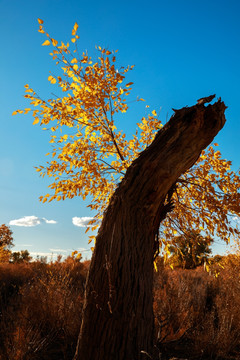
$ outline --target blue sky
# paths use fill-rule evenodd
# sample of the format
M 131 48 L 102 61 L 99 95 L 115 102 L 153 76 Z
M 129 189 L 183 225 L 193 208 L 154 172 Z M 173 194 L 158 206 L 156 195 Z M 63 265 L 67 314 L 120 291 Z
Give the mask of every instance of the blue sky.
M 161 108 L 161 118 L 163 122 L 172 115 L 172 109 L 195 104 L 198 98 L 215 93 L 222 98 L 228 107 L 226 113 L 227 123 L 216 139 L 225 158 L 232 160 L 234 171 L 239 168 L 240 140 L 239 90 L 240 76 L 240 24 L 239 20 L 240 4 L 239 0 L 212 0 L 194 1 L 190 0 L 148 1 L 94 1 L 70 0 L 32 1 L 0 0 L 1 55 L 0 60 L 1 77 L 0 140 L 0 223 L 8 224 L 14 220 L 25 218 L 25 224 L 30 224 L 35 226 L 11 225 L 15 246 L 13 250 L 27 249 L 33 254 L 43 255 L 61 253 L 65 255 L 74 250 L 83 251 L 84 258 L 90 255 L 89 247 L 85 228 L 74 225 L 73 218 L 89 217 L 93 215 L 80 198 L 47 204 L 40 203 L 38 197 L 48 192 L 49 180 L 40 178 L 33 167 L 45 163 L 45 154 L 49 151 L 48 135 L 32 124 L 33 120 L 30 115 L 12 117 L 13 110 L 29 107 L 24 97 L 24 85 L 28 84 L 44 98 L 51 98 L 52 87 L 47 80 L 49 73 L 55 66 L 48 53 L 50 49 L 41 45 L 45 39 L 38 31 L 37 17 L 43 19 L 45 27 L 52 37 L 58 40 L 69 41 L 75 21 L 79 24 L 78 35 L 80 36 L 79 49 L 83 50 L 88 49 L 90 53 L 94 54 L 95 45 L 106 47 L 110 50 L 118 50 L 118 62 L 122 65 L 135 65 L 134 70 L 129 73 L 128 80 L 134 82 L 132 100 L 139 96 L 146 99 L 146 103 L 133 104 L 123 122 L 123 129 L 130 134 L 135 131 L 135 125 L 145 113 L 145 104 L 149 105 L 151 110 Z M 215 245 L 214 250 L 219 253 L 225 252 L 225 245 Z

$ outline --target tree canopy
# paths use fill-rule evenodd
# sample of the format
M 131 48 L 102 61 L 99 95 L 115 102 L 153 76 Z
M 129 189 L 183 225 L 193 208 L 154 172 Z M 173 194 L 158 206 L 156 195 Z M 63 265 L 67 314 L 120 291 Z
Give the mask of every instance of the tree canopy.
M 49 130 L 52 134 L 50 140 L 52 151 L 46 155 L 52 158 L 44 165 L 40 165 L 37 169 L 41 176 L 48 176 L 54 178 L 50 187 L 51 191 L 39 199 L 44 202 L 55 200 L 59 201 L 76 196 L 80 196 L 84 199 L 90 195 L 91 201 L 89 207 L 96 212 L 94 230 L 97 226 L 97 220 L 101 219 L 111 197 L 129 166 L 154 139 L 162 124 L 155 109 L 136 124 L 136 132 L 129 140 L 122 129 L 118 130 L 117 125 L 121 120 L 121 115 L 127 112 L 129 105 L 127 100 L 132 88 L 133 83 L 126 80 L 128 73 L 134 66 L 121 67 L 117 65 L 116 52 L 97 46 L 97 56 L 90 56 L 87 51 L 79 53 L 78 46 L 77 23 L 73 26 L 71 42 L 66 44 L 60 43 L 49 35 L 44 29 L 43 20 L 39 19 L 39 32 L 47 37 L 42 46 L 52 46 L 51 56 L 60 70 L 60 74 L 50 74 L 48 80 L 54 87 L 58 86 L 61 93 L 48 100 L 43 100 L 29 85 L 25 85 L 25 98 L 30 100 L 31 107 L 21 110 L 17 110 L 12 114 L 32 112 L 34 119 L 33 124 L 39 124 L 43 130 Z M 159 237 L 160 245 L 165 244 L 168 248 L 168 242 L 173 236 L 182 235 L 190 228 L 194 231 L 203 231 L 206 236 L 217 237 L 227 242 L 232 238 L 239 237 L 240 232 L 233 218 L 240 215 L 240 172 L 234 172 L 231 168 L 231 161 L 222 158 L 221 153 L 218 149 L 218 144 L 214 143 L 201 153 L 200 157 L 193 167 L 179 178 L 171 194 L 174 208 L 161 225 Z M 135 101 L 144 101 L 141 97 Z M 70 50 L 72 45 L 74 49 Z
M 202 236 L 200 231 L 193 231 L 189 230 L 183 235 L 177 236 L 172 238 L 169 248 L 171 255 L 169 259 L 170 266 L 178 266 L 187 269 L 193 269 L 207 261 L 208 258 L 211 253 L 210 245 L 213 243 L 213 239 L 209 237 Z
M 13 245 L 13 241 L 12 232 L 10 228 L 7 225 L 3 224 L 0 227 L 0 262 L 5 262 L 9 260 L 10 252 L 11 254 L 10 249 Z
M 28 250 L 20 250 L 22 251 L 13 252 L 11 253 L 10 258 L 10 262 L 15 263 L 19 263 L 30 262 L 32 259 Z

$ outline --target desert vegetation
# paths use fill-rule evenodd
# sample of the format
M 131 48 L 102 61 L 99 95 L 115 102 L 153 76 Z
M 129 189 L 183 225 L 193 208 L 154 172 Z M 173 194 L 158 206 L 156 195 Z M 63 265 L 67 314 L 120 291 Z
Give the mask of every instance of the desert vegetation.
M 204 270 L 203 266 L 199 266 L 194 270 L 184 270 L 180 268 L 172 270 L 165 268 L 162 262 L 159 266 L 159 270 L 155 275 L 154 298 L 154 310 L 158 344 L 158 348 L 160 353 L 188 359 L 240 359 L 240 300 L 239 302 L 240 291 L 239 273 L 240 269 L 240 256 L 235 254 L 222 257 L 220 262 L 215 262 L 213 257 L 210 269 L 210 273 Z
M 205 271 L 202 265 L 194 269 L 183 269 L 179 267 L 172 269 L 164 264 L 163 258 L 159 257 L 157 261 L 157 270 L 154 277 L 154 313 L 156 334 L 155 349 L 157 359 L 169 359 L 173 357 L 188 359 L 238 359 L 240 350 L 240 255 L 237 253 L 232 255 L 211 258 L 210 272 Z M 56 261 L 48 263 L 42 259 L 30 262 L 2 263 L 0 269 L 0 359 L 5 360 L 52 360 L 56 359 L 69 360 L 73 358 L 76 347 L 80 326 L 86 276 L 90 261 L 82 261 L 73 254 L 63 261 L 60 256 Z
M 0 304 L 1 308 L 0 313 L 1 318 L 0 335 L 0 359 L 7 359 L 71 359 L 75 350 L 77 338 L 81 321 L 81 313 L 83 300 L 84 286 L 87 268 L 87 263 L 80 262 L 74 255 L 61 262 L 61 257 L 55 262 L 47 263 L 41 260 L 31 262 L 19 263 L 6 263 L 0 265 L 0 289 L 1 295 Z

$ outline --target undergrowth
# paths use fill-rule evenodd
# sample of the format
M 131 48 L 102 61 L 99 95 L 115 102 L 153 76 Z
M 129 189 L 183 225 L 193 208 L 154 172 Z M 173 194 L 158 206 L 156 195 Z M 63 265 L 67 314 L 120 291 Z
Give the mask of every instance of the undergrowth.
M 72 256 L 64 261 L 59 260 L 48 264 L 40 261 L 24 264 L 0 264 L 0 360 L 68 360 L 73 359 L 80 327 L 84 292 L 84 286 L 89 263 L 80 261 Z M 159 356 L 162 360 L 174 357 L 189 359 L 240 359 L 240 259 L 238 255 L 230 255 L 222 258 L 221 262 L 212 266 L 210 274 L 201 267 L 194 270 L 170 269 L 165 267 L 159 261 L 158 270 L 155 274 L 154 297 L 154 306 L 156 337 L 156 346 Z

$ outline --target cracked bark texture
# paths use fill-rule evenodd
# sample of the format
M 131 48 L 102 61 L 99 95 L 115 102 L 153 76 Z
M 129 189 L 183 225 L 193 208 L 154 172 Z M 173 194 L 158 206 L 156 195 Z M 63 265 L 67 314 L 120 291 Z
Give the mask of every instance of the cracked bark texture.
M 134 360 L 145 359 L 148 357 L 142 351 L 152 354 L 154 340 L 153 291 L 153 261 L 155 236 L 164 215 L 164 203 L 169 191 L 178 178 L 196 162 L 202 150 L 208 146 L 224 125 L 226 120 L 224 113 L 227 106 L 220 100 L 214 104 L 206 106 L 201 104 L 177 110 L 166 125 L 158 132 L 152 144 L 141 153 L 128 169 L 124 178 L 116 190 L 110 201 L 99 230 L 87 280 L 82 324 L 76 354 L 74 360 Z

